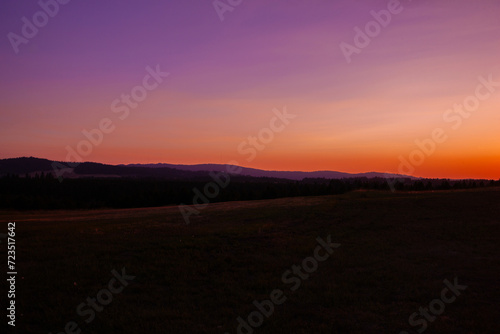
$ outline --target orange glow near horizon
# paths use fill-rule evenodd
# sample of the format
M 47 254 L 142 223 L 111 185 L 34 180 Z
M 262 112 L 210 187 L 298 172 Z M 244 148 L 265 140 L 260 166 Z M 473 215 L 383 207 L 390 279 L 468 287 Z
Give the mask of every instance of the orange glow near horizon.
M 207 15 L 204 6 L 197 9 L 182 3 L 157 3 L 140 17 L 132 10 L 119 19 L 105 9 L 96 18 L 95 27 L 89 31 L 88 23 L 80 13 L 95 13 L 91 5 L 83 4 L 67 7 L 72 15 L 58 17 L 62 24 L 72 24 L 71 35 L 53 22 L 16 55 L 6 42 L 0 50 L 2 77 L 0 84 L 0 158 L 31 156 L 61 161 L 76 160 L 66 149 L 76 150 L 80 142 L 88 140 L 81 131 L 94 131 L 104 119 L 110 119 L 113 128 L 91 145 L 90 151 L 80 155 L 82 160 L 113 164 L 144 163 L 199 164 L 237 162 L 241 166 L 270 170 L 305 171 L 329 170 L 352 173 L 373 172 L 400 173 L 423 177 L 500 179 L 500 69 L 498 58 L 500 51 L 500 2 L 488 0 L 479 4 L 460 0 L 451 5 L 443 0 L 406 4 L 405 9 L 348 63 L 339 46 L 341 42 L 354 43 L 354 28 L 371 20 L 370 11 L 383 9 L 387 1 L 353 4 L 347 1 L 293 4 L 280 0 L 272 3 L 255 1 L 233 13 L 230 20 L 221 24 L 216 16 Z M 125 102 L 120 102 L 121 111 L 112 108 L 113 102 L 142 85 L 150 67 L 156 69 L 157 63 L 161 71 L 170 73 L 135 106 L 124 112 Z M 249 138 L 271 127 L 276 110 L 285 108 L 296 117 L 290 120 L 251 156 Z M 420 158 L 417 142 L 427 142 L 435 129 L 441 129 L 446 138 L 410 168 L 401 166 L 401 157 L 406 160 Z M 0 24 L 7 32 L 18 25 L 17 18 L 5 18 Z M 475 96 L 479 103 L 457 112 L 454 106 L 474 102 Z M 116 31 L 129 38 L 105 39 L 101 36 L 116 36 Z M 189 21 L 194 14 L 197 18 L 196 24 Z M 126 18 L 137 23 L 130 27 Z M 267 20 L 269 14 L 279 19 Z

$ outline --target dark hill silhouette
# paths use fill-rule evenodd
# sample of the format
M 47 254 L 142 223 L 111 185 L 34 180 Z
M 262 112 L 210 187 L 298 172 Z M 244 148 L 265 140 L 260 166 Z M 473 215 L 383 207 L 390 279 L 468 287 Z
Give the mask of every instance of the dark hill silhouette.
M 157 168 L 132 166 L 117 166 L 88 162 L 72 165 L 65 169 L 62 162 L 54 162 L 59 168 L 70 170 L 61 177 L 55 177 L 58 173 L 52 170 L 53 162 L 45 159 L 29 158 L 0 160 L 0 209 L 32 210 L 39 209 L 71 209 L 126 208 L 186 204 L 186 205 L 217 202 L 256 200 L 286 197 L 334 195 L 356 190 L 399 191 L 453 190 L 500 186 L 500 181 L 484 180 L 412 179 L 408 177 L 388 180 L 380 177 L 347 177 L 339 179 L 325 178 L 333 175 L 338 176 L 345 173 L 325 172 L 308 173 L 302 172 L 271 172 L 256 170 L 250 170 L 257 175 L 277 175 L 283 178 L 262 176 L 236 175 L 216 175 L 206 169 L 226 170 L 225 165 L 197 166 L 190 166 L 191 171 L 166 167 L 162 165 Z M 317 175 L 324 177 L 310 177 L 299 180 L 289 179 L 284 177 L 299 177 Z
M 53 164 L 57 164 L 59 169 L 63 166 L 68 166 L 72 171 L 72 177 L 84 177 L 88 176 L 111 177 L 151 177 L 173 179 L 190 179 L 205 176 L 211 171 L 216 172 L 227 171 L 228 165 L 234 168 L 241 168 L 241 172 L 237 175 L 261 178 L 261 177 L 286 179 L 299 181 L 307 178 L 314 179 L 322 178 L 329 179 L 356 178 L 364 177 L 367 178 L 412 178 L 414 177 L 396 174 L 388 174 L 375 172 L 361 173 L 356 174 L 333 171 L 316 171 L 312 172 L 294 171 L 271 171 L 230 165 L 218 164 L 205 164 L 191 165 L 169 164 L 162 163 L 158 164 L 140 164 L 118 165 L 110 165 L 92 162 L 85 162 L 76 164 L 73 166 L 69 163 L 31 157 L 23 157 L 19 158 L 4 159 L 0 160 L 0 175 L 13 174 L 21 175 L 29 173 L 54 172 Z
M 166 167 L 153 169 L 145 167 L 137 167 L 118 165 L 118 166 L 87 162 L 78 165 L 74 170 L 74 173 L 81 176 L 90 176 L 94 175 L 105 176 L 133 177 L 140 178 L 144 178 L 148 177 L 153 178 L 174 179 L 178 180 L 187 179 L 194 179 L 205 178 L 207 174 L 206 170 L 197 172 L 187 171 Z
M 21 158 L 0 159 L 0 175 L 11 174 L 23 174 L 35 172 L 44 172 L 53 170 L 52 165 L 53 161 L 47 159 L 43 159 L 32 157 L 19 157 Z
M 273 171 L 250 168 L 245 167 L 241 167 L 240 175 L 256 177 L 260 177 L 281 178 L 293 180 L 302 180 L 308 178 L 322 178 L 331 179 L 354 178 L 364 177 L 369 178 L 377 178 L 375 177 L 385 178 L 389 177 L 394 178 L 412 178 L 414 177 L 396 174 L 389 174 L 374 172 L 360 173 L 356 174 L 334 171 L 315 171 L 311 172 L 293 171 Z M 234 169 L 239 167 L 239 166 L 221 164 L 201 164 L 193 165 L 171 164 L 160 163 L 158 164 L 130 164 L 125 166 L 134 167 L 147 167 L 152 169 L 163 168 L 171 168 L 188 171 L 226 171 L 228 166 Z

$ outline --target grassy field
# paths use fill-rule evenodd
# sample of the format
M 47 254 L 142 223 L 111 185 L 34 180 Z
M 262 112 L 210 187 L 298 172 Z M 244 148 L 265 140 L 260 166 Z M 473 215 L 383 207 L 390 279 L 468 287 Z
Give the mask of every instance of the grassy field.
M 16 333 L 61 333 L 69 321 L 74 321 L 83 333 L 238 333 L 238 317 L 245 319 L 258 308 L 252 302 L 269 299 L 273 290 L 280 289 L 286 298 L 258 327 L 239 331 L 243 333 L 373 333 L 416 333 L 424 328 L 422 320 L 417 327 L 409 325 L 409 316 L 440 297 L 446 280 L 468 286 L 438 315 L 427 318 L 425 333 L 500 333 L 500 189 L 490 188 L 465 191 L 402 193 L 356 191 L 344 195 L 211 204 L 186 226 L 177 207 L 117 210 L 73 211 L 0 212 L 1 233 L 6 233 L 8 221 L 16 221 L 17 278 L 16 289 L 17 316 Z M 342 244 L 306 278 L 294 292 L 281 278 L 285 272 L 314 254 L 319 237 L 325 240 L 330 234 L 332 242 Z M 121 271 L 134 277 L 88 324 L 89 316 L 78 315 L 77 307 L 109 286 L 113 270 Z M 0 254 L 5 265 L 7 254 L 5 238 L 0 246 Z M 5 297 L 7 293 L 4 282 L 0 292 Z

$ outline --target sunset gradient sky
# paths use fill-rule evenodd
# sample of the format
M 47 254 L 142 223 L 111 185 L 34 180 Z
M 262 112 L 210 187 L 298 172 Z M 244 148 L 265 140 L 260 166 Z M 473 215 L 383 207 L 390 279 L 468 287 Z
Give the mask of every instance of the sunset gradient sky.
M 37 1 L 4 0 L 0 4 L 0 27 L 3 38 L 0 44 L 0 158 L 31 156 L 66 161 L 67 145 L 74 148 L 85 138 L 81 131 L 97 128 L 103 118 L 111 119 L 115 127 L 83 160 L 107 163 L 226 163 L 233 160 L 246 167 L 277 170 L 334 170 L 346 172 L 400 172 L 400 157 L 408 159 L 417 148 L 415 141 L 431 138 L 433 130 L 440 127 L 448 137 L 411 173 L 415 176 L 461 178 L 500 178 L 500 85 L 459 125 L 458 113 L 447 113 L 448 109 L 474 95 L 482 77 L 500 82 L 500 0 L 463 1 L 423 0 L 401 1 L 401 11 L 348 63 L 339 45 L 343 42 L 354 45 L 355 27 L 364 28 L 373 18 L 369 12 L 387 9 L 389 1 L 315 0 L 244 0 L 220 20 L 211 0 L 193 1 L 72 0 L 60 8 L 27 44 L 20 44 L 17 55 L 8 37 L 9 32 L 21 35 L 22 17 L 32 18 L 41 8 Z M 113 101 L 142 83 L 147 67 L 157 67 L 171 74 L 122 120 L 111 108 Z M 282 109 L 297 116 L 251 161 L 237 151 L 240 144 L 269 125 L 274 109 Z

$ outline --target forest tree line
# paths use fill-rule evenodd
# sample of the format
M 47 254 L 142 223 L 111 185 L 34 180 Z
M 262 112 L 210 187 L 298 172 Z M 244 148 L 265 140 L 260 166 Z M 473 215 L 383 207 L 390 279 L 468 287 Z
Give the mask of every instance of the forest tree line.
M 207 183 L 213 181 L 210 177 L 193 180 L 169 180 L 158 178 L 87 178 L 65 179 L 61 182 L 50 173 L 40 173 L 33 176 L 6 175 L 0 178 L 0 208 L 22 210 L 51 209 L 82 209 L 151 207 L 182 204 L 193 204 L 194 188 L 202 191 Z M 231 180 L 227 187 L 221 189 L 216 197 L 209 202 L 216 202 L 269 199 L 286 197 L 311 196 L 342 194 L 353 190 L 418 191 L 464 189 L 483 187 L 500 186 L 500 181 L 486 180 L 411 179 L 387 180 L 383 178 L 307 179 L 300 181 L 281 179 L 240 176 L 231 176 Z

